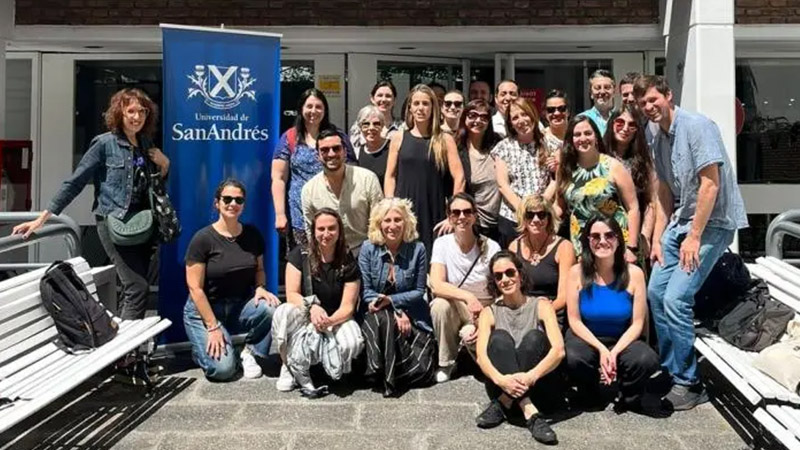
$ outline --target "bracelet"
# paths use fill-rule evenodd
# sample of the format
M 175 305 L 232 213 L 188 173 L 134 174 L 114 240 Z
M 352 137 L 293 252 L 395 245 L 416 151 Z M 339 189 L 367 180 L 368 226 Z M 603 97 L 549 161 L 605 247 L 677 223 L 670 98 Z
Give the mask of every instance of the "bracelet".
M 216 325 L 212 326 L 214 327 L 207 328 L 207 333 L 209 333 L 217 330 L 221 328 L 221 323 L 217 321 Z

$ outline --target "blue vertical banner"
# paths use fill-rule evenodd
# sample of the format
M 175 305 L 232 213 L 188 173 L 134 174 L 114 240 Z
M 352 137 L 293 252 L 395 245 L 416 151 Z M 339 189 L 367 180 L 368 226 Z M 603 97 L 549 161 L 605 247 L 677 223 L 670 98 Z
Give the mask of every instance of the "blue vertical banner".
M 182 234 L 176 242 L 162 246 L 160 255 L 159 314 L 173 321 L 173 326 L 164 333 L 164 341 L 171 342 L 186 340 L 181 313 L 189 295 L 185 280 L 185 253 L 195 232 L 217 220 L 218 216 L 212 205 L 214 190 L 224 178 L 235 177 L 246 185 L 247 197 L 242 222 L 257 225 L 266 241 L 264 257 L 268 290 L 277 293 L 278 281 L 278 237 L 275 230 L 270 177 L 271 158 L 279 137 L 280 77 L 280 35 L 225 29 L 162 25 L 163 55 L 163 134 L 164 150 L 171 162 L 168 184 L 168 191 L 182 226 Z

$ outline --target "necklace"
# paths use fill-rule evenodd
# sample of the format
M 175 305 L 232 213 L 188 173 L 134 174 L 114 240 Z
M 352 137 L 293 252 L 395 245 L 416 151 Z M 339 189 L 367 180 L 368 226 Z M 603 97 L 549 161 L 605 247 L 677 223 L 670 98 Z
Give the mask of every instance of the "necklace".
M 529 235 L 526 235 L 526 241 L 531 253 L 531 258 L 529 262 L 536 267 L 543 257 L 541 253 L 542 250 L 547 247 L 552 237 L 548 235 L 543 241 L 535 251 Z
M 215 228 L 218 234 L 224 238 L 227 242 L 234 243 L 241 234 L 242 231 L 241 228 L 239 234 L 234 235 L 234 234 L 226 229 L 225 232 L 219 231 L 221 230 Z

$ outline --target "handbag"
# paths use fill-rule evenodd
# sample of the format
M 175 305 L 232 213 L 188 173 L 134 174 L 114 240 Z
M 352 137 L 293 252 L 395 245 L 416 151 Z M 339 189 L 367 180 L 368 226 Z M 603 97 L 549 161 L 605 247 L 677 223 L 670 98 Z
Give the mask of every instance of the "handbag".
M 133 246 L 146 243 L 151 237 L 154 229 L 153 222 L 153 213 L 151 205 L 151 209 L 142 210 L 132 214 L 127 214 L 123 219 L 119 219 L 111 215 L 107 216 L 107 221 L 109 233 L 111 240 L 115 245 L 122 246 Z
M 160 175 L 160 171 L 158 169 L 150 174 L 149 193 L 151 204 L 153 219 L 157 227 L 157 236 L 160 243 L 168 243 L 173 241 L 181 234 L 181 228 L 176 212 L 166 191 L 163 179 Z

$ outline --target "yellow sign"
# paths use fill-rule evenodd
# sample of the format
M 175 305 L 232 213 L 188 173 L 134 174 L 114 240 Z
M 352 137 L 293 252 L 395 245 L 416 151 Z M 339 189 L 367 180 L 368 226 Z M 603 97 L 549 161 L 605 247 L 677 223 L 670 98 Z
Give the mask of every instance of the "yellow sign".
M 342 79 L 341 75 L 319 75 L 317 79 L 318 89 L 322 91 L 326 96 L 331 97 L 337 97 L 341 96 L 342 90 Z

